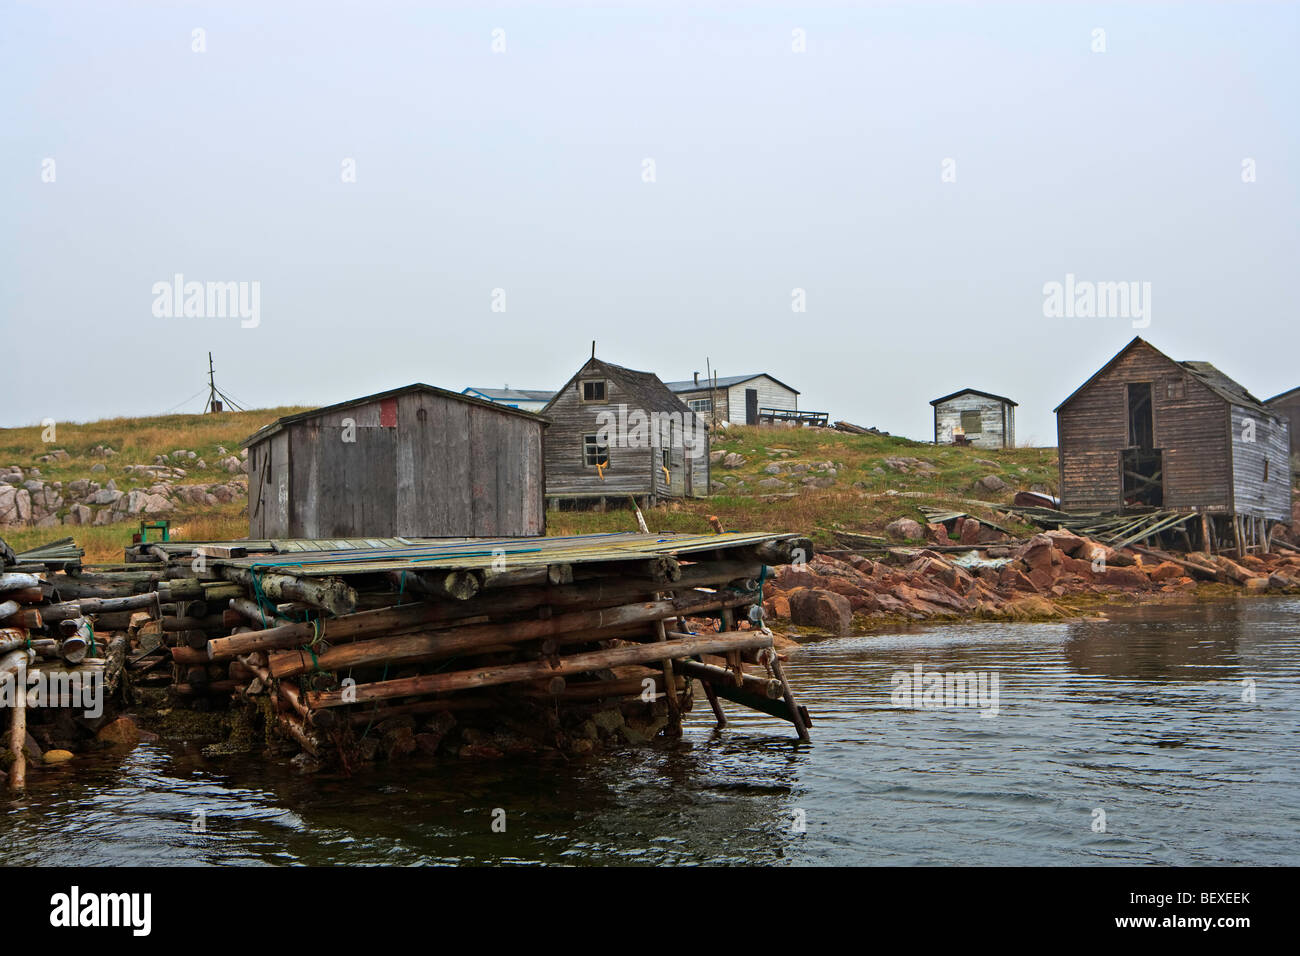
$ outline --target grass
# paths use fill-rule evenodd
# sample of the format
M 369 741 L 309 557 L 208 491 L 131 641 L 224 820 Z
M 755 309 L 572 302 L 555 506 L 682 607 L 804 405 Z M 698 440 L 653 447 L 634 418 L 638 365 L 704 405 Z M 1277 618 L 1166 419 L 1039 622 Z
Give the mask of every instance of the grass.
M 910 517 L 924 523 L 918 504 L 980 513 L 961 498 L 1009 504 L 1016 491 L 1038 484 L 1054 489 L 1058 481 L 1056 449 L 1028 448 L 993 450 L 927 444 L 894 437 L 849 434 L 824 430 L 733 427 L 714 437 L 713 450 L 741 454 L 747 461 L 735 469 L 713 465 L 712 478 L 730 489 L 711 496 L 652 509 L 645 518 L 654 531 L 709 532 L 708 515 L 716 515 L 727 530 L 798 530 L 828 544 L 834 529 L 878 534 L 894 518 Z M 629 510 L 618 509 L 605 512 L 548 512 L 548 531 L 552 534 L 592 533 L 636 528 Z M 835 484 L 826 488 L 806 488 L 797 479 L 820 474 L 814 467 L 831 461 L 836 471 Z M 934 466 L 933 473 L 897 471 L 885 463 L 889 458 L 914 458 Z M 976 481 L 991 473 L 1003 479 L 1010 488 L 998 495 L 973 487 Z M 768 475 L 763 469 L 773 463 L 810 466 L 805 475 Z M 777 494 L 764 494 L 757 482 L 773 476 L 790 482 L 790 487 Z M 1014 531 L 1029 532 L 1028 526 L 1000 521 Z M 900 497 L 890 492 L 917 493 L 925 497 Z
M 1008 504 L 1016 491 L 1038 483 L 1054 490 L 1057 480 L 1057 455 L 1053 447 L 992 450 L 926 444 L 901 438 L 841 433 L 827 430 L 732 427 L 714 437 L 713 450 L 745 457 L 739 468 L 712 467 L 713 480 L 722 489 L 710 497 L 669 504 L 650 510 L 645 517 L 652 531 L 709 532 L 708 515 L 717 516 L 727 530 L 798 531 L 825 545 L 835 529 L 880 534 L 885 524 L 901 516 L 924 522 L 918 504 L 978 511 L 960 501 L 963 497 Z M 230 475 L 214 467 L 219 445 L 236 454 L 241 440 L 275 419 L 304 409 L 287 407 L 212 415 L 178 415 L 57 425 L 56 442 L 44 443 L 40 426 L 0 430 L 0 464 L 38 465 L 45 480 L 114 479 L 123 491 L 150 483 L 126 476 L 125 464 L 152 463 L 154 457 L 181 448 L 194 451 L 211 466 L 205 471 L 190 470 L 185 482 L 224 482 Z M 17 551 L 71 535 L 86 552 L 88 561 L 118 561 L 138 524 L 124 522 L 108 526 L 5 530 L 3 535 Z M 179 509 L 170 515 L 173 540 L 232 540 L 248 533 L 242 502 L 193 511 Z M 548 534 L 557 535 L 636 530 L 630 509 L 614 508 L 608 511 L 547 512 Z M 798 482 L 802 475 L 767 475 L 768 464 L 806 465 L 814 477 L 827 461 L 836 469 L 834 485 L 809 489 Z M 915 458 L 933 465 L 933 473 L 895 471 L 885 463 L 888 458 Z M 999 475 L 1011 488 L 997 495 L 972 487 L 987 474 Z M 783 495 L 763 493 L 757 483 L 772 476 L 790 482 Z M 72 456 L 69 461 L 37 464 L 36 458 L 60 447 Z M 109 459 L 91 458 L 90 449 L 104 443 L 120 453 Z M 100 461 L 109 471 L 95 474 L 89 469 Z M 1029 527 L 1010 522 L 1011 531 L 1028 532 Z M 924 497 L 902 497 L 888 492 L 916 493 Z

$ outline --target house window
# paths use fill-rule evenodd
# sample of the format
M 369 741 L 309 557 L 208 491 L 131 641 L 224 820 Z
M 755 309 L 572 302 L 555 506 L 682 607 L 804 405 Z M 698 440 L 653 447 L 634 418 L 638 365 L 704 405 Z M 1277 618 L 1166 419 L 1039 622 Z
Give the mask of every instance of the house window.
M 978 411 L 963 411 L 961 414 L 961 426 L 964 433 L 968 435 L 982 433 L 981 413 Z
M 1183 378 L 1180 375 L 1175 377 L 1171 377 L 1166 380 L 1166 395 L 1167 399 L 1178 400 L 1185 398 L 1185 386 Z
M 1263 481 L 1267 482 L 1269 479 L 1269 460 L 1265 458 L 1264 462 Z
M 583 446 L 584 464 L 589 467 L 609 467 L 608 445 L 599 442 L 599 436 L 594 434 L 584 436 Z
M 669 449 L 662 449 L 662 467 L 666 468 L 670 468 L 671 464 L 670 451 Z
M 582 401 L 587 402 L 602 402 L 606 400 L 606 382 L 603 380 L 582 381 Z
M 713 404 L 711 399 L 706 398 L 704 399 L 690 399 L 687 404 L 691 411 L 697 413 L 711 413 Z

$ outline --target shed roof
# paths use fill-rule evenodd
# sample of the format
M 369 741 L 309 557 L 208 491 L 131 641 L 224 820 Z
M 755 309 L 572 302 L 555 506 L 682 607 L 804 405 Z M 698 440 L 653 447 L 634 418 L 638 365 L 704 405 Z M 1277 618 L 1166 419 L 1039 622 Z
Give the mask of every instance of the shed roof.
M 1138 335 L 1101 368 L 1066 398 L 1054 411 L 1057 412 L 1087 388 L 1095 380 L 1112 367 L 1125 355 L 1140 344 L 1146 346 L 1173 365 L 1186 371 L 1212 392 L 1231 404 L 1251 408 L 1266 414 L 1272 414 L 1262 402 L 1241 385 L 1208 362 L 1200 361 L 1175 361 Z
M 1270 406 L 1275 403 L 1286 400 L 1300 393 L 1300 385 L 1272 397 L 1264 401 L 1265 406 Z
M 1018 403 L 1006 397 L 976 389 L 970 388 L 965 388 L 936 399 L 929 402 L 933 407 L 949 400 L 965 394 L 973 394 L 992 399 L 996 401 L 1004 402 L 1018 407 Z
M 500 414 L 515 415 L 545 424 L 550 424 L 536 413 L 518 409 L 486 400 L 421 383 L 412 384 L 283 417 L 263 427 L 240 443 L 240 447 L 246 448 L 265 440 L 288 425 L 307 420 L 323 414 L 330 413 L 409 393 L 418 392 L 430 394 L 490 409 Z
M 648 411 L 680 412 L 690 415 L 695 414 L 653 373 L 629 369 L 592 357 L 580 368 L 542 410 L 541 415 L 545 413 L 554 403 L 578 378 L 598 374 L 616 381 L 643 410 Z
M 791 387 L 765 372 L 721 377 L 716 378 L 716 388 L 728 388 L 761 377 L 766 377 L 795 394 L 801 394 L 798 390 Z M 714 383 L 708 379 L 697 384 L 693 379 L 663 383 L 673 393 L 700 391 L 714 387 Z

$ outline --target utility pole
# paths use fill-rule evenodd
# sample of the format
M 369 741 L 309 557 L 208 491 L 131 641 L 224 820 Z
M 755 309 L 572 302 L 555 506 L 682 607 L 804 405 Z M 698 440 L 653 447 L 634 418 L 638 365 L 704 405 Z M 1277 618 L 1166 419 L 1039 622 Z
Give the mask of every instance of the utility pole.
M 217 397 L 217 391 L 215 387 L 214 372 L 212 353 L 209 351 L 209 383 L 210 389 L 208 402 L 204 412 L 211 413 L 222 412 L 222 404 Z

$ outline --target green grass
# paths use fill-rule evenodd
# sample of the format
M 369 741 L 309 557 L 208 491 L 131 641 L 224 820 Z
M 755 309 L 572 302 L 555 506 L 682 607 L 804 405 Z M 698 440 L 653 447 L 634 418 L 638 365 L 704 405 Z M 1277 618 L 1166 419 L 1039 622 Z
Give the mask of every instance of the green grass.
M 888 522 L 902 516 L 925 522 L 918 506 L 947 507 L 991 517 L 991 512 L 962 503 L 961 498 L 1009 504 L 1016 491 L 1038 484 L 1055 490 L 1058 477 L 1055 448 L 1023 448 L 992 451 L 968 447 L 936 446 L 894 437 L 853 435 L 825 430 L 734 427 L 714 436 L 713 451 L 736 452 L 748 460 L 734 470 L 713 465 L 713 481 L 732 477 L 731 489 L 743 483 L 743 489 L 652 509 L 645 517 L 652 530 L 700 532 L 711 530 L 706 516 L 716 515 L 727 530 L 800 531 L 826 544 L 834 529 L 879 534 Z M 635 518 L 622 508 L 605 512 L 548 512 L 548 530 L 552 535 L 635 529 Z M 832 461 L 837 473 L 834 486 L 822 489 L 804 487 L 798 479 L 819 473 L 815 469 L 791 479 L 784 475 L 770 476 L 762 470 L 771 463 L 816 465 Z M 886 458 L 915 458 L 935 466 L 933 474 L 903 473 L 885 465 Z M 756 486 L 768 476 L 790 481 L 791 498 L 765 493 Z M 1011 486 L 999 495 L 972 488 L 976 481 L 993 473 Z M 1027 532 L 1029 527 L 1010 521 L 1010 530 Z M 925 497 L 899 497 L 889 492 L 917 493 Z

